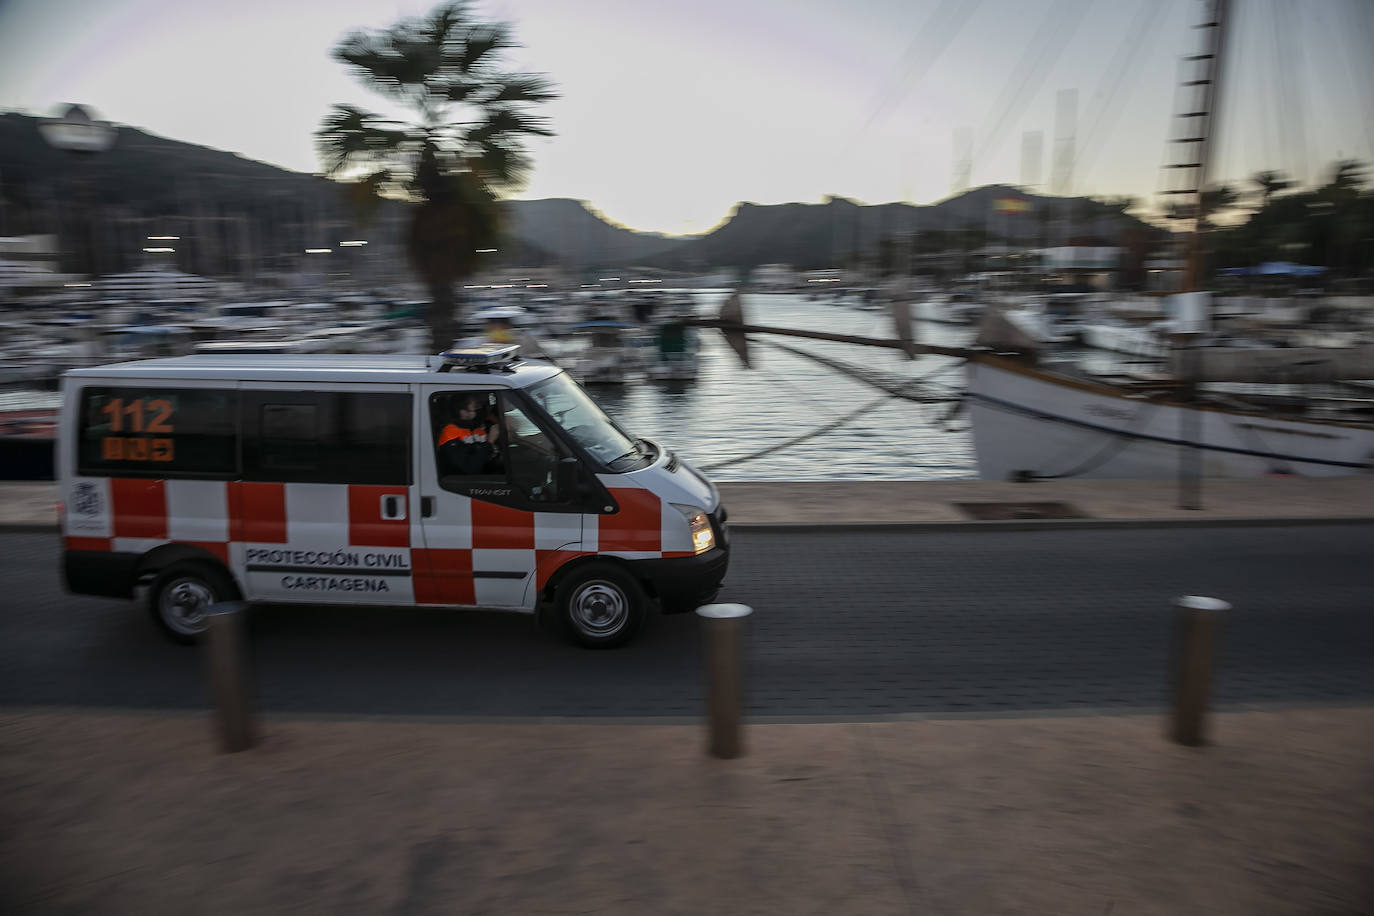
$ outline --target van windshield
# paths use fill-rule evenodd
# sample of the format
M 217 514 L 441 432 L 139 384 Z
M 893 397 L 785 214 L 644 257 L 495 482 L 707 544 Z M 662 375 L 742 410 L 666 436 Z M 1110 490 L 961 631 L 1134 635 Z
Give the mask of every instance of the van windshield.
M 526 388 L 527 395 L 562 427 L 575 442 L 610 469 L 624 472 L 647 466 L 653 459 L 651 446 L 629 435 L 614 423 L 586 393 L 565 374 L 560 374 Z

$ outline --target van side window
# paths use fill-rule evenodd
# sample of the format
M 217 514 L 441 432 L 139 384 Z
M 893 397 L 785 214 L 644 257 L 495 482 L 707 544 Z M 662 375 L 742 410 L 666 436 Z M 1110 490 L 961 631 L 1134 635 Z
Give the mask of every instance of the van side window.
M 231 389 L 203 389 L 164 387 L 88 387 L 82 390 L 77 439 L 77 472 L 85 476 L 231 478 L 237 471 L 236 425 L 237 421 L 237 392 Z
M 403 393 L 260 391 L 244 391 L 243 396 L 243 479 L 257 481 L 356 484 L 407 485 L 411 482 L 411 395 Z
M 504 445 L 501 434 L 499 398 L 494 391 L 449 391 L 431 394 L 429 405 L 436 464 L 441 483 L 445 477 L 458 477 L 465 481 L 478 478 L 505 480 Z
M 503 419 L 503 437 L 511 482 L 533 503 L 558 502 L 572 498 L 572 494 L 558 494 L 557 473 L 560 459 L 568 455 L 564 446 L 538 426 L 516 402 L 507 403 Z

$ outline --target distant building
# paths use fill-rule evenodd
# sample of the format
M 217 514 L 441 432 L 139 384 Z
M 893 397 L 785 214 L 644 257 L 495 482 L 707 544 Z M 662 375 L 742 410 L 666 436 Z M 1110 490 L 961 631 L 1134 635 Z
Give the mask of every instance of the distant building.
M 0 292 L 7 294 L 31 290 L 41 290 L 60 286 L 74 278 L 59 272 L 58 239 L 56 235 L 29 235 L 14 237 L 0 237 Z
M 751 284 L 755 289 L 778 291 L 793 289 L 797 284 L 797 278 L 794 270 L 790 264 L 765 264 L 755 268 L 751 275 Z
M 1120 268 L 1123 249 L 1115 246 L 1060 246 L 1038 250 L 1041 273 L 1047 277 L 1056 276 L 1071 285 L 1082 285 L 1105 289 L 1115 289 Z

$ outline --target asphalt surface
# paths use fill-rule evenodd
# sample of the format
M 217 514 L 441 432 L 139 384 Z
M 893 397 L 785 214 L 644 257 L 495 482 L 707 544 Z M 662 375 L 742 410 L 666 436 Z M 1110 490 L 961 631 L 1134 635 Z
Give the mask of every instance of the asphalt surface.
M 1158 708 L 1165 696 L 1171 601 L 1179 594 L 1215 595 L 1235 604 L 1224 633 L 1217 699 L 1220 706 L 1367 701 L 1374 697 L 1374 524 L 1313 527 L 990 532 L 735 532 L 733 564 L 720 600 L 751 605 L 746 679 L 751 716 L 864 717 L 918 713 L 1018 712 L 1052 709 Z M 700 716 L 703 706 L 699 621 L 692 615 L 655 618 L 632 646 L 611 652 L 580 651 L 539 630 L 531 617 L 510 614 L 279 606 L 256 611 L 250 633 L 261 709 L 277 713 L 611 718 Z M 46 534 L 0 534 L 0 579 L 7 593 L 0 619 L 0 704 L 201 710 L 206 698 L 200 653 L 164 642 L 138 603 L 65 595 L 58 580 L 59 538 Z

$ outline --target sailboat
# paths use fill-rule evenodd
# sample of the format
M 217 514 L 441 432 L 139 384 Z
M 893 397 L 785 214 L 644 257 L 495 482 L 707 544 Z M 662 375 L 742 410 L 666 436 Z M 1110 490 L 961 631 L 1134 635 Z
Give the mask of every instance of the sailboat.
M 1374 469 L 1374 400 L 1335 393 L 1321 398 L 1257 390 L 1374 378 L 1374 349 L 1200 347 L 1197 336 L 1179 335 L 1172 350 L 1170 377 L 1153 379 L 1093 374 L 1072 365 L 1043 362 L 1023 337 L 1010 333 L 981 342 L 992 345 L 968 354 L 966 397 L 980 477 L 985 479 L 1090 478 L 1157 479 L 1172 477 L 1188 464 L 1194 477 L 1337 476 L 1356 474 Z M 1179 309 L 1205 317 L 1206 293 L 1196 292 L 1203 198 L 1219 91 L 1230 0 L 1210 0 L 1202 25 L 1203 49 L 1189 58 L 1202 71 L 1184 85 L 1196 93 L 1178 117 L 1183 129 L 1173 143 L 1183 161 L 1169 165 L 1185 186 L 1172 192 L 1192 202 L 1195 219 L 1189 275 Z

